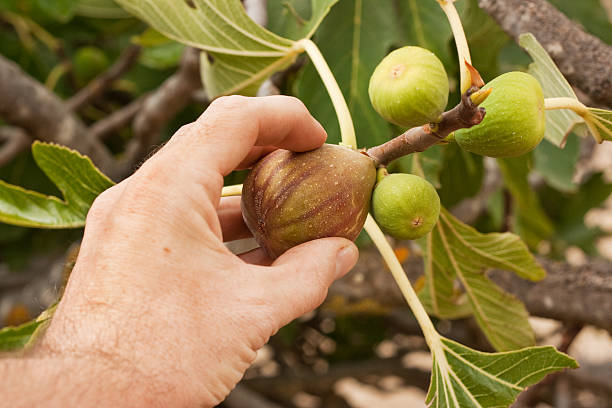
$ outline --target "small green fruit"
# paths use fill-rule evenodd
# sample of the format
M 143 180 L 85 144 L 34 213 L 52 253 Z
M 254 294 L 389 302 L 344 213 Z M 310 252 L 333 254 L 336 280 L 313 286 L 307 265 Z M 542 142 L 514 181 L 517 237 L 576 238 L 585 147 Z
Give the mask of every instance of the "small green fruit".
M 110 64 L 110 61 L 104 51 L 99 48 L 92 46 L 85 46 L 78 49 L 73 61 L 73 67 L 75 75 L 80 85 L 84 85 L 108 68 Z
M 449 90 L 448 78 L 443 65 L 433 52 L 420 47 L 412 46 L 407 46 L 396 50 L 387 55 L 376 68 L 370 79 L 369 86 L 369 96 L 374 109 L 384 118 L 388 121 L 403 127 L 410 128 L 438 120 L 447 105 Z
M 533 150 L 542 140 L 545 130 L 545 113 L 543 92 L 540 83 L 531 75 L 521 72 L 510 72 L 499 76 L 487 84 L 483 89 L 492 88 L 492 92 L 484 102 L 480 105 L 486 109 L 486 116 L 480 124 L 468 129 L 462 129 L 455 132 L 455 140 L 463 149 L 478 154 L 493 157 L 515 157 Z
M 432 231 L 438 220 L 440 209 L 440 199 L 434 187 L 429 182 L 422 178 L 411 174 L 395 173 L 383 178 L 375 187 L 372 198 L 372 206 L 374 218 L 385 232 L 397 239 L 406 239 L 413 240 L 421 237 Z
M 319 148 L 305 153 L 297 153 L 279 149 L 266 156 L 257 163 L 247 177 L 243 185 L 241 206 L 244 220 L 257 242 L 271 258 L 276 258 L 291 247 L 315 239 L 327 237 L 344 237 L 351 240 L 355 240 L 364 225 L 370 206 L 370 201 L 376 178 L 375 162 L 368 156 L 352 149 L 336 145 L 326 144 Z

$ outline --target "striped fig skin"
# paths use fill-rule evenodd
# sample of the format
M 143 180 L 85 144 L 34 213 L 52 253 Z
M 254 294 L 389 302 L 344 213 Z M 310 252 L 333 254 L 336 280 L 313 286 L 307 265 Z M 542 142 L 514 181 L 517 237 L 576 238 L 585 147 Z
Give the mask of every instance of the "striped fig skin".
M 353 240 L 357 237 L 363 226 L 369 210 L 372 191 L 376 180 L 376 170 L 373 160 L 364 154 L 343 146 L 327 144 L 309 152 L 297 153 L 281 149 L 275 151 L 266 156 L 257 163 L 247 177 L 243 186 L 241 206 L 244 220 L 256 240 L 270 258 L 274 259 L 293 246 L 315 239 L 327 237 L 343 237 Z

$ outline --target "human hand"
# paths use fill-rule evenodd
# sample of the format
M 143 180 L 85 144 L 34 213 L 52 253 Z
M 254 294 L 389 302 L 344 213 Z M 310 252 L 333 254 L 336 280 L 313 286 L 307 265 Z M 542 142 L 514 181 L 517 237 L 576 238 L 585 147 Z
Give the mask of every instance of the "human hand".
M 258 349 L 283 325 L 318 306 L 323 300 L 331 283 L 354 266 L 359 253 L 353 243 L 343 238 L 329 238 L 308 242 L 288 251 L 273 262 L 259 249 L 237 256 L 229 251 L 222 242 L 250 236 L 241 216 L 239 197 L 221 198 L 223 177 L 236 168 L 248 167 L 264 154 L 278 147 L 299 151 L 314 149 L 324 142 L 327 134 L 297 99 L 283 96 L 248 98 L 234 96 L 215 100 L 197 121 L 182 128 L 132 176 L 100 195 L 90 210 L 78 259 L 52 322 L 37 349 L 39 354 L 103 362 L 99 382 L 111 374 L 117 384 L 98 401 L 101 405 L 213 406 L 225 398 L 252 362 Z M 79 401 L 86 406 L 94 401 Z

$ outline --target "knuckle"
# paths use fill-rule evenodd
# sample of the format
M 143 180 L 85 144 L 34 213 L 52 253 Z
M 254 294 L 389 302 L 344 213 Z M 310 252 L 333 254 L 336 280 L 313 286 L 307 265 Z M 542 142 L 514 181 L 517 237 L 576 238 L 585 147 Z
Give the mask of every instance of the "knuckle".
M 115 201 L 117 190 L 118 192 L 118 185 L 115 185 L 104 191 L 95 198 L 87 214 L 86 220 L 86 224 L 90 224 L 95 223 L 102 219 L 106 217 Z
M 231 95 L 227 96 L 223 96 L 216 99 L 210 104 L 209 109 L 212 109 L 214 111 L 220 110 L 221 111 L 230 111 L 244 107 L 248 98 L 244 96 L 238 95 Z

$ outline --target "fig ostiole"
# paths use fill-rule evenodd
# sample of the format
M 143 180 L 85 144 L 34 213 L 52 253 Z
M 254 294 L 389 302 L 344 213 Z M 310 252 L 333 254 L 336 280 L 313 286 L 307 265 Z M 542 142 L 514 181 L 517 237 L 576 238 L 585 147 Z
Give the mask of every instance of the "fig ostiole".
M 382 177 L 375 187 L 372 198 L 372 209 L 374 218 L 384 232 L 398 239 L 412 240 L 420 238 L 432 231 L 438 220 L 440 209 L 440 200 L 435 188 L 425 179 L 415 175 L 402 173 L 394 173 Z
M 370 79 L 368 91 L 371 103 L 375 110 L 384 118 L 390 122 L 403 127 L 410 128 L 439 120 L 448 102 L 449 88 L 449 81 L 442 62 L 429 50 L 414 46 L 405 46 L 394 51 L 387 55 L 375 69 Z
M 273 259 L 292 247 L 314 239 L 329 237 L 344 237 L 351 240 L 356 239 L 364 224 L 369 211 L 372 192 L 376 179 L 376 168 L 373 160 L 368 156 L 360 152 L 344 146 L 326 144 L 319 148 L 308 152 L 298 153 L 280 149 L 271 153 L 259 161 L 253 168 L 244 182 L 241 205 L 244 220 L 260 247 Z
M 468 129 L 461 129 L 455 132 L 455 140 L 463 149 L 477 154 L 498 158 L 519 156 L 533 150 L 542 140 L 545 130 L 545 112 L 543 91 L 537 79 L 527 73 L 519 72 L 508 72 L 497 77 L 488 83 L 483 89 L 493 89 L 493 91 L 481 105 L 486 109 L 486 116 L 480 124 Z

